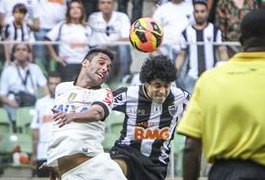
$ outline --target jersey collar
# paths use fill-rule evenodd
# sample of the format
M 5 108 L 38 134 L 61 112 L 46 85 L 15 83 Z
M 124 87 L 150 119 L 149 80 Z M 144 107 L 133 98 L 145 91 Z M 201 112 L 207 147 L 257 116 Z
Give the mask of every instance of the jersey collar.
M 260 60 L 265 61 L 265 52 L 240 52 L 233 56 L 231 60 L 234 61 L 255 61 Z

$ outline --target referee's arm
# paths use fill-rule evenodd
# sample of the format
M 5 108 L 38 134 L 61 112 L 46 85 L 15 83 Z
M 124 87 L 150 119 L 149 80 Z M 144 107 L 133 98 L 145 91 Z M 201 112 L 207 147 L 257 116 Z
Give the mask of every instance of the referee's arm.
M 196 180 L 199 178 L 200 172 L 201 155 L 202 151 L 202 144 L 200 139 L 194 138 L 187 136 L 186 137 L 183 158 L 183 179 L 186 180 Z

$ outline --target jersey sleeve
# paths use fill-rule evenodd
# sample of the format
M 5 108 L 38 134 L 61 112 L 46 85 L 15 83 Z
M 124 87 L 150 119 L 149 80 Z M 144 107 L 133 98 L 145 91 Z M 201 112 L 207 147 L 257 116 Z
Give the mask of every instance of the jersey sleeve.
M 60 33 L 60 29 L 61 29 L 64 22 L 61 22 L 59 23 L 55 26 L 46 34 L 45 38 L 51 41 L 57 41 L 55 40 L 59 39 Z
M 201 108 L 200 105 L 198 98 L 199 90 L 197 89 L 200 89 L 196 86 L 193 94 L 190 101 L 186 111 L 184 111 L 183 117 L 179 123 L 177 128 L 177 132 L 184 135 L 189 136 L 196 138 L 201 138 L 202 134 L 201 122 L 202 122 Z
M 188 92 L 184 90 L 183 92 L 184 94 L 184 102 L 183 102 L 185 109 L 184 107 L 184 111 L 189 102 L 191 97 L 191 94 Z
M 114 98 L 113 103 L 113 110 L 119 111 L 125 113 L 126 109 L 127 95 L 127 88 L 125 87 L 121 87 L 123 88 L 120 88 L 114 91 L 113 94 Z
M 106 118 L 110 113 L 112 108 L 113 102 L 113 95 L 111 90 L 107 88 L 105 89 L 101 89 L 96 100 L 91 104 L 94 105 L 100 105 L 104 110 L 104 118 L 101 120 L 105 120 Z

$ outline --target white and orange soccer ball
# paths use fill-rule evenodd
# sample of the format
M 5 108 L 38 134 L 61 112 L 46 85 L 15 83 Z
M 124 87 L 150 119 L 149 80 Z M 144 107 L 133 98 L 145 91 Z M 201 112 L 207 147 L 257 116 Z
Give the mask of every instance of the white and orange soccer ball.
M 132 45 L 134 47 L 138 50 L 144 52 L 151 52 L 156 51 L 159 46 L 162 42 L 163 38 L 163 31 L 161 27 L 154 19 L 148 17 L 144 17 L 136 20 L 132 25 L 130 31 L 130 36 L 129 38 Z

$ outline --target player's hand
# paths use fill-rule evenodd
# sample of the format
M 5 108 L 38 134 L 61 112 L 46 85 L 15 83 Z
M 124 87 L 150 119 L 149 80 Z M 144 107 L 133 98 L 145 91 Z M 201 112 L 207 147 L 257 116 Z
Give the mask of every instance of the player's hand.
M 60 128 L 67 124 L 70 124 L 68 123 L 72 122 L 72 118 L 71 118 L 70 114 L 67 114 L 63 112 L 60 112 L 54 109 L 52 109 L 52 110 L 54 114 L 53 119 Z

